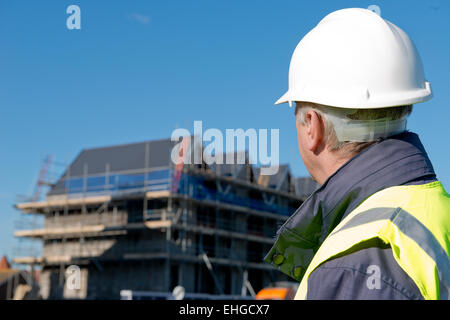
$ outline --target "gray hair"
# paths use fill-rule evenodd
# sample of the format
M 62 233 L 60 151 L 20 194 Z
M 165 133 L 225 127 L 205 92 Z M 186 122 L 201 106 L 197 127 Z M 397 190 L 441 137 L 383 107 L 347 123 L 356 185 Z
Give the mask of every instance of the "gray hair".
M 338 139 L 332 122 L 327 115 L 327 111 L 334 108 L 334 107 L 327 106 L 309 102 L 297 102 L 295 112 L 297 120 L 302 124 L 306 124 L 305 118 L 307 111 L 314 110 L 323 121 L 325 128 L 325 143 L 330 151 L 339 151 L 341 155 L 346 156 L 357 153 L 383 138 L 379 138 L 372 141 L 359 142 L 349 141 L 340 141 Z M 380 119 L 397 120 L 408 116 L 412 111 L 412 105 L 405 105 L 403 106 L 391 107 L 372 109 L 349 109 L 349 113 L 346 117 L 353 120 L 375 120 Z

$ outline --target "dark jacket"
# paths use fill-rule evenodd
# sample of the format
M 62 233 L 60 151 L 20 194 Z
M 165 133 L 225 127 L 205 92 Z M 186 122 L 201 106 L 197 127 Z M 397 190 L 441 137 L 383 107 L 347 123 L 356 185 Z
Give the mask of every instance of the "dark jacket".
M 283 252 L 283 263 L 276 268 L 300 281 L 302 274 L 294 274 L 295 268 L 299 266 L 304 271 L 320 245 L 338 224 L 363 201 L 378 191 L 393 186 L 428 183 L 437 180 L 431 163 L 417 135 L 409 132 L 405 132 L 374 144 L 351 159 L 332 175 L 317 191 L 312 194 L 278 231 L 276 243 L 265 258 L 267 262 L 274 264 L 273 258 Z M 390 247 L 384 245 L 379 241 L 375 241 L 371 247 L 325 262 L 312 272 L 308 281 L 307 299 L 422 299 L 420 292 L 414 283 L 395 261 Z M 375 265 L 380 278 L 380 285 L 375 288 L 369 285 L 373 271 Z

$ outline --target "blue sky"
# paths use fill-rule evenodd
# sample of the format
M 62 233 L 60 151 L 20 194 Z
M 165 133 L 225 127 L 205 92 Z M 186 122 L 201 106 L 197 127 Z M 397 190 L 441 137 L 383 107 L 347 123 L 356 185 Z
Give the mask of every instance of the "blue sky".
M 435 97 L 429 102 L 416 106 L 409 120 L 409 129 L 419 134 L 444 185 L 450 187 L 448 127 L 450 118 L 450 40 L 450 2 L 445 0 L 415 1 L 217 1 L 210 0 L 181 1 L 1 1 L 0 6 L 0 148 L 0 254 L 10 254 L 13 243 L 13 223 L 19 213 L 12 207 L 18 194 L 30 193 L 39 171 L 41 156 L 52 153 L 59 162 L 69 162 L 84 148 L 133 142 L 169 137 L 174 128 L 183 127 L 192 130 L 193 120 L 202 120 L 205 128 L 280 128 L 280 162 L 289 163 L 296 176 L 308 174 L 298 155 L 293 112 L 287 106 L 274 107 L 273 103 L 287 88 L 288 66 L 292 52 L 300 39 L 328 13 L 346 7 L 367 7 L 372 4 L 380 6 L 382 16 L 405 30 L 414 41 L 422 57 L 427 78 L 431 82 Z M 66 25 L 66 9 L 71 3 L 81 7 L 81 30 L 67 30 Z

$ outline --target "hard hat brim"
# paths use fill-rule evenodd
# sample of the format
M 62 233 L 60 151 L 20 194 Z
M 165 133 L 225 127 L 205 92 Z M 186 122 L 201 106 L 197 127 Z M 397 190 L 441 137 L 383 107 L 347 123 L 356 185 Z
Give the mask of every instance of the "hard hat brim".
M 430 83 L 426 81 L 422 88 L 406 91 L 396 92 L 382 96 L 371 98 L 369 94 L 363 94 L 370 91 L 364 88 L 357 88 L 353 91 L 350 87 L 346 93 L 344 90 L 330 90 L 325 94 L 320 92 L 320 88 L 309 88 L 305 86 L 301 92 L 292 93 L 288 91 L 273 104 L 278 105 L 288 102 L 291 107 L 293 102 L 301 101 L 306 102 L 311 102 L 319 104 L 341 108 L 360 109 L 372 109 L 392 107 L 406 105 L 411 105 L 425 102 L 433 98 L 433 95 Z M 309 91 L 307 89 L 314 89 Z
M 287 92 L 279 98 L 274 104 L 275 105 L 277 105 L 289 102 L 290 101 L 289 98 L 289 92 Z

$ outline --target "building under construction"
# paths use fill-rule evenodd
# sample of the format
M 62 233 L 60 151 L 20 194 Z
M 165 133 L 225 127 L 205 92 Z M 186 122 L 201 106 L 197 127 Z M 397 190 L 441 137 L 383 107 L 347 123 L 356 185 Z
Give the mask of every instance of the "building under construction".
M 189 293 L 233 295 L 250 294 L 276 281 L 288 280 L 284 275 L 262 261 L 272 245 L 278 228 L 317 185 L 308 178 L 293 178 L 287 166 L 280 166 L 277 175 L 263 176 L 258 167 L 248 164 L 248 159 L 242 164 L 194 164 L 173 164 L 171 154 L 176 143 L 167 139 L 124 145 L 83 150 L 67 168 L 42 200 L 16 203 L 21 216 L 42 217 L 42 224 L 33 227 L 19 226 L 14 235 L 21 239 L 33 239 L 41 243 L 41 254 L 15 256 L 14 263 L 41 267 L 40 292 L 43 299 L 119 299 L 121 290 L 170 292 L 179 284 Z M 67 284 L 67 269 L 74 264 L 79 276 L 77 287 Z M 191 157 L 203 147 L 198 145 L 186 156 Z

